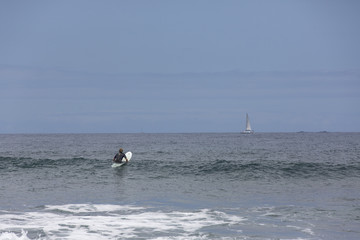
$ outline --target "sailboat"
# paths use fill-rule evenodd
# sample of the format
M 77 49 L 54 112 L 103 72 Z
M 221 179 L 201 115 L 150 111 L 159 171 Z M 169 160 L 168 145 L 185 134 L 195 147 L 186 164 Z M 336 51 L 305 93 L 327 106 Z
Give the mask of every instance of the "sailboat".
M 254 132 L 251 128 L 250 121 L 247 113 L 246 115 L 246 129 L 241 133 L 246 134 L 253 134 Z

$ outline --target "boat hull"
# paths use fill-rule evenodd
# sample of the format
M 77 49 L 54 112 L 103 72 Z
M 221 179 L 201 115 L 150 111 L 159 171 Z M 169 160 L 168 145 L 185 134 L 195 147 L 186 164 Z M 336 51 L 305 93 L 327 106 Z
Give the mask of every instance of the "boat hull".
M 244 134 L 254 134 L 254 131 L 252 130 L 246 130 L 240 133 Z

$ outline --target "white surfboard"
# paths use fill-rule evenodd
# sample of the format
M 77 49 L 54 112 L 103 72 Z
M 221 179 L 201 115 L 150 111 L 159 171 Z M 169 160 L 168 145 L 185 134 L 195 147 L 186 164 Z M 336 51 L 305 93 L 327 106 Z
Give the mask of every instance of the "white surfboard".
M 125 157 L 123 158 L 121 163 L 114 163 L 112 164 L 112 168 L 120 167 L 121 166 L 125 164 L 126 164 L 126 160 Z M 129 162 L 132 156 L 132 153 L 130 152 L 126 152 L 125 154 L 128 160 Z

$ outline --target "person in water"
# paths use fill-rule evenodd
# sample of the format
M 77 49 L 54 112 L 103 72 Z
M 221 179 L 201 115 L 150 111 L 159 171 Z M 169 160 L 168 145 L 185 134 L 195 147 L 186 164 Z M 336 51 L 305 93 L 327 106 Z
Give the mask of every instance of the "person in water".
M 124 149 L 120 148 L 118 153 L 114 156 L 113 161 L 113 162 L 117 163 L 121 163 L 123 158 L 125 157 L 126 161 L 127 164 L 128 160 L 126 156 L 123 152 L 123 150 Z

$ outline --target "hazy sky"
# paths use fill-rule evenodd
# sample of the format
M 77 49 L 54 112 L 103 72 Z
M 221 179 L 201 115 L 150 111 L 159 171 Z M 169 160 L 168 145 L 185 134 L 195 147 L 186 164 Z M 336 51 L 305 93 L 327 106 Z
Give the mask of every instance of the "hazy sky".
M 360 1 L 275 0 L 221 1 L 202 0 L 196 1 L 159 1 L 155 0 L 103 1 L 80 0 L 36 1 L 4 1 L 0 2 L 0 133 L 115 132 L 239 132 L 244 130 L 246 113 L 250 116 L 252 128 L 257 132 L 320 131 L 360 131 Z

